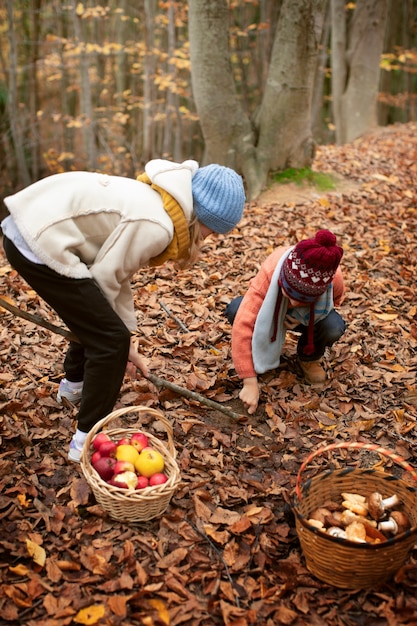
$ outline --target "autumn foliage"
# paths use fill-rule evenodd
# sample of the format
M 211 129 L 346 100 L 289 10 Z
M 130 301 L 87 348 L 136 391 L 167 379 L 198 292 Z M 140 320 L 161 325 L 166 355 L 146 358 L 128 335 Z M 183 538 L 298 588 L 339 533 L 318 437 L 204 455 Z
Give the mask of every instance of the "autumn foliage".
M 263 375 L 260 407 L 255 414 L 240 422 L 142 380 L 125 380 L 117 406 L 144 405 L 161 409 L 172 421 L 182 481 L 162 518 L 132 525 L 112 520 L 98 506 L 78 466 L 67 461 L 66 453 L 74 426 L 75 407 L 56 403 L 66 339 L 2 310 L 0 393 L 1 452 L 0 457 L 0 623 L 52 626 L 76 624 L 179 626 L 310 624 L 341 626 L 360 624 L 417 624 L 417 550 L 412 548 L 408 560 L 391 581 L 372 590 L 345 591 L 323 583 L 308 572 L 300 548 L 290 504 L 300 465 L 313 448 L 337 441 L 379 442 L 416 466 L 417 385 L 417 307 L 416 302 L 417 164 L 416 124 L 383 128 L 349 145 L 321 147 L 313 168 L 337 175 L 337 191 L 324 195 L 313 189 L 304 189 L 304 198 L 295 202 L 286 186 L 246 207 L 244 220 L 231 235 L 206 240 L 200 261 L 193 268 L 176 273 L 171 265 L 138 273 L 134 279 L 139 345 L 153 373 L 241 412 L 238 381 L 230 357 L 230 328 L 223 314 L 226 303 L 243 292 L 266 256 L 279 244 L 295 242 L 323 227 L 334 231 L 345 249 L 342 266 L 349 293 L 340 311 L 348 323 L 347 332 L 327 355 L 328 381 L 322 389 L 305 384 L 295 363 L 295 339 L 289 335 L 280 369 Z M 59 320 L 1 257 L 1 294 L 20 307 L 60 324 Z M 396 473 L 390 461 L 368 452 L 344 453 L 317 459 L 315 470 L 363 464 Z

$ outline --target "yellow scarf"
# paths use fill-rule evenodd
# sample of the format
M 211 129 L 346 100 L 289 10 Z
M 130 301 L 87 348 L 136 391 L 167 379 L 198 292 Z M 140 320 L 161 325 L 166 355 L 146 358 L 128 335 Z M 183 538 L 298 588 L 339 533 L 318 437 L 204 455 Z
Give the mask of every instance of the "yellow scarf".
M 172 240 L 166 249 L 159 255 L 151 259 L 149 263 L 152 266 L 158 266 L 169 260 L 177 260 L 185 257 L 189 249 L 190 241 L 190 237 L 189 226 L 182 209 L 178 202 L 166 191 L 152 182 L 147 174 L 144 173 L 136 177 L 138 181 L 148 184 L 160 194 L 162 198 L 164 208 L 173 222 L 174 228 L 174 235 Z

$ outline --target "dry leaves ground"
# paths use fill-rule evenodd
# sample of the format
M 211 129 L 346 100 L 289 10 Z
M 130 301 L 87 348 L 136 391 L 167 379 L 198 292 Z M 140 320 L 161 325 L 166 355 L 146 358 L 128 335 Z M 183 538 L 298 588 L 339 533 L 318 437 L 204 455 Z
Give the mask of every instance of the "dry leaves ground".
M 417 125 L 387 127 L 346 146 L 320 148 L 314 169 L 334 173 L 341 179 L 337 192 L 325 196 L 306 188 L 301 198 L 289 188 L 274 190 L 248 206 L 243 222 L 230 236 L 207 241 L 199 264 L 177 275 L 169 265 L 134 277 L 138 320 L 138 340 L 154 374 L 242 412 L 238 396 L 240 386 L 230 358 L 230 328 L 222 313 L 230 298 L 242 293 L 266 256 L 277 246 L 311 236 L 318 228 L 329 228 L 339 236 L 345 250 L 343 268 L 349 294 L 340 311 L 349 324 L 346 334 L 327 356 L 329 378 L 323 389 L 304 384 L 293 360 L 295 340 L 289 335 L 281 368 L 262 377 L 262 400 L 256 415 L 240 422 L 143 381 L 125 380 L 118 406 L 146 405 L 163 410 L 172 421 L 182 481 L 163 518 L 133 525 L 112 521 L 96 503 L 79 467 L 66 461 L 67 448 L 74 425 L 75 407 L 58 405 L 55 396 L 67 340 L 2 310 L 0 394 L 1 417 L 0 492 L 0 623 L 61 626 L 69 624 L 205 626 L 220 624 L 366 626 L 417 624 L 417 548 L 393 580 L 367 591 L 347 591 L 323 583 L 306 570 L 289 503 L 301 464 L 313 448 L 336 441 L 376 442 L 399 453 L 417 467 L 416 449 L 417 390 L 416 385 L 417 356 L 416 253 L 417 224 Z M 1 292 L 20 307 L 58 324 L 59 320 L 10 269 L 2 255 Z M 357 462 L 348 452 L 340 457 L 319 458 L 314 465 L 320 469 Z M 367 455 L 365 462 L 395 472 L 389 461 Z

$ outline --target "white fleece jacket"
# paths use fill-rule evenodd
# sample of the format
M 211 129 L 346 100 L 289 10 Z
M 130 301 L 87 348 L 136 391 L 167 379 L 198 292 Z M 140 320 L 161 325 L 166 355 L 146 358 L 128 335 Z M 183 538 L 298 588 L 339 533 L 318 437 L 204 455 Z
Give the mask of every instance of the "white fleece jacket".
M 161 195 L 147 184 L 127 178 L 80 171 L 52 175 L 33 184 L 11 196 L 6 197 L 4 201 L 17 227 L 30 249 L 45 265 L 65 276 L 75 278 L 93 278 L 113 308 L 131 331 L 136 330 L 136 321 L 130 284 L 130 277 L 142 267 L 148 266 L 150 259 L 162 253 L 173 239 L 173 223 L 163 207 Z M 156 159 L 145 165 L 145 171 L 153 182 L 170 193 L 180 204 L 189 223 L 193 217 L 192 178 L 198 167 L 198 162 L 191 160 L 180 163 Z

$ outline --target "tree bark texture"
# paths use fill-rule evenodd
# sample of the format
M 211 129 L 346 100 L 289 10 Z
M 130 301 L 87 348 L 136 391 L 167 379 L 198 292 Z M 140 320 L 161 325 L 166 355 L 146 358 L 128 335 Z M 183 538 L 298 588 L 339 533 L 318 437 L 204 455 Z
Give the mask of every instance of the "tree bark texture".
M 318 61 L 319 46 L 321 42 L 326 8 L 328 0 L 283 0 L 273 47 L 267 83 L 258 119 L 259 139 L 257 149 L 258 160 L 263 170 L 280 170 L 290 167 L 298 168 L 311 165 L 314 157 L 315 147 L 311 132 L 312 118 L 311 120 L 312 99 Z
M 25 158 L 22 124 L 19 108 L 19 101 L 17 91 L 18 64 L 14 22 L 14 10 L 12 0 L 7 0 L 7 13 L 9 24 L 8 36 L 10 53 L 9 51 L 8 94 L 8 111 L 10 123 L 10 130 L 14 146 L 16 162 L 18 171 L 19 179 L 27 186 L 30 182 L 30 177 Z
M 350 5 L 345 6 L 344 0 L 332 0 L 332 86 L 333 108 L 336 130 L 336 140 L 338 144 L 349 143 L 377 125 L 377 101 L 380 72 L 380 59 L 383 48 L 388 6 L 388 0 L 357 0 L 352 15 Z
M 191 63 L 191 74 L 193 94 L 205 142 L 205 150 L 204 163 L 216 162 L 237 169 L 240 165 L 239 161 L 245 158 L 245 152 L 253 150 L 253 139 L 250 122 L 241 105 L 234 80 L 230 57 L 228 30 L 228 8 L 226 0 L 190 0 L 189 5 L 189 32 Z
M 189 4 L 189 29 L 193 93 L 206 145 L 206 161 L 221 163 L 237 169 L 244 174 L 249 200 L 255 199 L 266 185 L 268 174 L 271 169 L 279 170 L 290 166 L 302 167 L 311 165 L 316 147 L 311 135 L 311 103 L 327 0 L 283 0 L 280 11 L 269 66 L 264 94 L 257 114 L 251 119 L 243 108 L 235 85 L 231 63 L 228 34 L 228 8 L 225 0 L 192 0 Z

